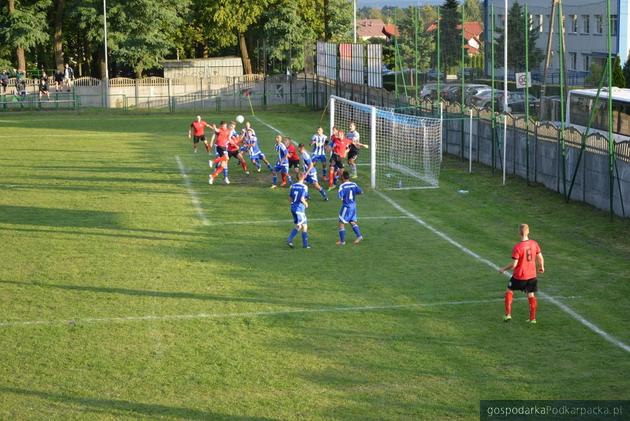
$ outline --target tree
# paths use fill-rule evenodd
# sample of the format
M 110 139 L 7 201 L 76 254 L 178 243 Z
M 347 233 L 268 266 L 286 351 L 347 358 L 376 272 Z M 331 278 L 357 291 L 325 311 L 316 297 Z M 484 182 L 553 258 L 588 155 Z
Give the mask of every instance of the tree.
M 283 61 L 287 60 L 288 68 L 292 71 L 299 71 L 303 68 L 305 49 L 306 44 L 315 42 L 317 35 L 314 23 L 308 20 L 313 20 L 312 11 L 304 1 L 288 0 L 283 0 L 275 7 L 267 11 L 262 18 L 267 21 L 263 26 L 265 40 L 269 43 L 267 50 L 267 57 L 274 60 Z
M 626 88 L 626 80 L 623 71 L 621 67 L 620 57 L 617 55 L 614 59 L 612 69 L 612 86 L 622 88 Z
M 465 0 L 463 5 L 465 20 L 469 22 L 482 22 L 482 16 L 481 5 L 479 0 Z
M 530 24 L 531 30 L 527 31 L 525 25 L 524 19 L 525 17 L 523 11 L 518 2 L 515 2 L 509 11 L 507 25 L 508 23 L 508 68 L 514 71 L 520 71 L 525 69 L 525 37 L 527 32 L 529 36 L 528 40 L 529 54 L 529 69 L 535 69 L 545 57 L 540 49 L 535 47 L 539 34 L 538 27 L 533 27 L 530 19 Z M 504 30 L 497 29 L 498 36 L 496 39 L 496 47 L 497 55 L 502 54 L 504 42 Z
M 63 40 L 63 25 L 65 6 L 65 0 L 55 0 L 54 15 L 54 36 L 53 34 L 54 50 L 55 66 L 58 71 L 62 71 L 64 67 Z
M 19 70 L 26 71 L 26 58 L 25 53 L 48 41 L 46 11 L 50 4 L 50 0 L 8 0 L 6 12 L 0 15 L 0 43 L 9 47 L 15 50 Z
M 352 0 L 327 0 L 329 4 L 328 19 L 328 25 L 330 33 L 330 41 L 339 43 L 348 42 L 352 42 L 353 29 L 352 26 Z
M 448 74 L 448 69 L 456 64 L 461 54 L 461 30 L 456 27 L 461 24 L 461 17 L 459 11 L 459 5 L 457 0 L 445 0 L 444 4 L 440 8 L 441 17 L 440 26 L 440 49 L 441 61 L 446 74 Z

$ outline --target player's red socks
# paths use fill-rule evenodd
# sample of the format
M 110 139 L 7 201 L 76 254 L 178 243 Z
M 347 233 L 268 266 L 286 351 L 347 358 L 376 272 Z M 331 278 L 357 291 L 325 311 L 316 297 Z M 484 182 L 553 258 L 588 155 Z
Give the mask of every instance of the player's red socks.
M 221 156 L 216 158 L 215 159 L 214 161 L 213 159 L 213 163 L 217 164 L 222 161 L 222 157 Z
M 529 320 L 534 320 L 536 319 L 537 301 L 536 296 L 531 296 L 533 297 L 528 297 L 530 315 Z
M 212 178 L 216 178 L 223 170 L 223 168 L 222 166 L 218 166 L 216 170 L 212 173 Z
M 507 315 L 511 315 L 512 309 L 513 292 L 511 291 L 506 291 L 504 299 L 505 310 L 505 314 Z
M 285 186 L 287 181 L 287 174 L 283 173 L 281 173 L 282 186 Z
M 248 170 L 247 165 L 245 161 L 241 161 L 240 163 L 243 170 L 243 171 L 247 172 Z
M 329 187 L 331 187 L 332 188 L 334 184 L 334 169 L 331 167 L 329 171 Z

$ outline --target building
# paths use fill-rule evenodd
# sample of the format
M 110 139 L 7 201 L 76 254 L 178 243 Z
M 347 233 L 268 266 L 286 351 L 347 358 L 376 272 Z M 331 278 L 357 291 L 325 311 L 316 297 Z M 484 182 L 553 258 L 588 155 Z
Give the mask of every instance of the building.
M 469 22 L 464 22 L 464 37 L 466 41 L 466 45 L 465 47 L 467 51 L 469 56 L 474 56 L 480 53 L 482 42 L 481 42 L 483 31 L 483 26 L 481 22 L 476 22 L 473 21 Z M 433 22 L 428 25 L 426 31 L 430 33 L 437 30 L 437 22 Z M 461 31 L 462 25 L 460 24 L 455 28 L 459 31 Z
M 592 64 L 598 62 L 603 64 L 607 56 L 607 33 L 608 29 L 606 11 L 606 2 L 601 0 L 573 0 L 568 4 L 563 3 L 562 13 L 565 21 L 564 25 L 566 41 L 565 49 L 566 57 L 566 68 L 570 73 L 579 74 L 587 74 Z M 630 0 L 611 0 L 612 34 L 612 54 L 620 56 L 622 66 L 627 59 L 630 46 L 630 21 L 629 17 L 630 7 Z M 532 20 L 532 30 L 538 31 L 539 35 L 536 46 L 546 54 L 552 8 L 552 0 L 527 0 L 528 10 Z M 490 22 L 491 5 L 494 5 L 495 21 L 495 26 L 498 30 L 502 30 L 505 18 L 504 0 L 484 0 L 485 20 L 484 25 L 489 28 Z M 553 31 L 552 57 L 550 72 L 559 72 L 560 66 L 558 55 L 559 46 L 558 41 L 557 13 Z M 499 58 L 495 59 L 502 62 L 502 51 Z M 503 67 L 497 63 L 496 68 Z M 541 70 L 545 64 L 543 59 Z M 514 3 L 510 1 L 509 8 Z
M 378 39 L 389 40 L 393 36 L 398 36 L 399 34 L 397 27 L 392 24 L 386 24 L 380 19 L 362 19 L 357 21 L 357 36 L 360 40 L 365 41 L 375 38 Z

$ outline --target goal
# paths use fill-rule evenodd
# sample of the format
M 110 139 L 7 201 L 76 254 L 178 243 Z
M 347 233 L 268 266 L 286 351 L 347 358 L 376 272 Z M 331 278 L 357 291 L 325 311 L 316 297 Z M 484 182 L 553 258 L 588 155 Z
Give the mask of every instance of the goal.
M 330 132 L 335 127 L 346 132 L 351 121 L 356 124 L 362 143 L 370 145 L 370 149 L 361 151 L 357 163 L 364 167 L 369 166 L 371 187 L 377 189 L 418 189 L 438 187 L 442 148 L 442 126 L 440 118 L 429 118 L 398 113 L 391 109 L 371 106 L 331 95 L 330 100 Z

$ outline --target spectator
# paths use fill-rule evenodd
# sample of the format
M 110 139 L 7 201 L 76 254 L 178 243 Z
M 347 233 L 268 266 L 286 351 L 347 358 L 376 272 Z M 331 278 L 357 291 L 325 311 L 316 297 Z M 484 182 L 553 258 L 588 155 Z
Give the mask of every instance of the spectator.
M 14 68 L 15 74 L 15 95 L 24 97 L 27 94 L 26 89 L 26 75 L 25 71 L 19 70 L 15 70 Z
M 6 91 L 8 86 L 9 80 L 8 72 L 4 69 L 0 75 L 0 81 L 2 93 L 2 95 L 6 95 Z
M 57 93 L 58 92 L 63 89 L 62 88 L 64 79 L 64 72 L 57 70 L 56 69 L 54 76 L 55 89 Z
M 63 75 L 63 79 L 64 87 L 67 88 L 68 92 L 71 90 L 72 82 L 74 79 L 74 72 L 72 68 L 66 62 Z
M 46 73 L 47 72 L 43 72 L 39 82 L 39 97 L 46 96 L 49 100 L 49 78 Z

